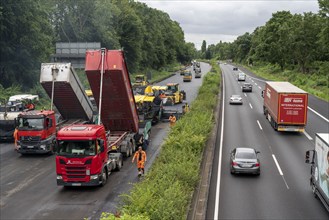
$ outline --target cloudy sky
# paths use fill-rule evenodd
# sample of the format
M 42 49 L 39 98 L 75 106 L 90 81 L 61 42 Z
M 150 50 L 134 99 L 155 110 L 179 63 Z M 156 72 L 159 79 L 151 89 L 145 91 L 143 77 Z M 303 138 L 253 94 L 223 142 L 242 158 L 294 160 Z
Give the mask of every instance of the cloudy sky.
M 193 42 L 199 50 L 204 39 L 208 44 L 217 44 L 220 40 L 224 42 L 233 42 L 239 36 L 247 32 L 251 33 L 259 26 L 263 26 L 272 17 L 272 13 L 279 11 L 289 11 L 294 14 L 297 13 L 310 12 L 317 13 L 319 9 L 318 0 L 193 0 L 139 0 L 145 3 L 150 7 L 155 8 L 168 13 L 171 18 L 179 23 L 185 34 L 185 40 L 188 42 Z

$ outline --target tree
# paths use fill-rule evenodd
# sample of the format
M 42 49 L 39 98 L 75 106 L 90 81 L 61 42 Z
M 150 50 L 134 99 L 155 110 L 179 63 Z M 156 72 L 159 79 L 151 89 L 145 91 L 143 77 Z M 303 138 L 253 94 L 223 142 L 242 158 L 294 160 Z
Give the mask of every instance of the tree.
M 53 48 L 53 32 L 49 17 L 49 10 L 41 0 L 26 0 L 22 1 L 8 0 L 2 0 L 1 5 L 1 12 L 0 21 L 1 25 L 0 32 L 0 52 L 1 56 L 0 67 L 0 82 L 5 89 L 15 84 L 23 85 L 23 88 L 29 88 L 38 82 L 40 63 L 48 60 Z

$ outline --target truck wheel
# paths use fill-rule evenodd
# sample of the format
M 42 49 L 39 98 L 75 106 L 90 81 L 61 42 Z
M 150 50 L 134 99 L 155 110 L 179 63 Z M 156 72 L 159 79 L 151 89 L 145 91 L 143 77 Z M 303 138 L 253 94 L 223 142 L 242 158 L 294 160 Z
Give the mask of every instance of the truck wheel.
M 123 165 L 123 161 L 121 157 L 118 162 L 115 170 L 117 171 L 121 171 L 119 170 L 121 169 Z
M 133 148 L 130 142 L 129 145 L 129 153 L 130 155 L 128 156 L 132 156 L 133 154 Z
M 101 181 L 101 186 L 104 186 L 105 185 L 107 181 L 107 177 L 106 170 L 107 169 L 103 168 L 101 178 L 102 178 Z

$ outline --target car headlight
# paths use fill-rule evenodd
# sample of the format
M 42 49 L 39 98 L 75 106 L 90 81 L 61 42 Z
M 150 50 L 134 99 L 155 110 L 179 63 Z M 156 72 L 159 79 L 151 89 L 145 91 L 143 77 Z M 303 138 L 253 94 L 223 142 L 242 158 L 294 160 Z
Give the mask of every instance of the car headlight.
M 44 144 L 40 145 L 40 147 L 43 151 L 44 150 L 46 149 L 46 146 L 47 145 Z
M 91 175 L 90 178 L 92 180 L 98 179 L 98 175 Z
M 61 175 L 57 175 L 57 180 L 62 180 L 63 179 Z

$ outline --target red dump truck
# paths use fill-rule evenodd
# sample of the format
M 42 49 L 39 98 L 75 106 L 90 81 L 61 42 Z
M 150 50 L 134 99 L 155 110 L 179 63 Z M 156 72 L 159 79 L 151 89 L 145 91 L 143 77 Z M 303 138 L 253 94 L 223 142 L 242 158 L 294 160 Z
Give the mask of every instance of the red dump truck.
M 59 113 L 62 120 L 58 121 L 59 117 L 53 110 L 37 110 L 24 112 L 20 113 L 15 121 L 15 123 L 18 128 L 18 136 L 19 138 L 17 148 L 18 153 L 25 154 L 36 154 L 53 153 L 57 130 L 66 125 L 81 123 L 86 123 L 92 121 L 93 117 L 93 108 L 91 103 L 85 92 L 84 88 L 73 68 L 70 63 L 42 63 L 40 77 L 40 82 L 46 92 L 51 98 Z
M 123 156 L 131 156 L 136 149 L 136 146 L 134 137 L 139 133 L 139 127 L 137 109 L 135 105 L 134 98 L 123 51 L 119 50 L 112 50 L 100 49 L 102 50 L 86 51 L 86 63 L 85 70 L 91 89 L 99 110 L 98 117 L 98 124 L 87 124 L 68 126 L 61 129 L 57 134 L 57 150 L 56 161 L 57 185 L 70 186 L 82 186 L 105 185 L 110 173 L 115 170 L 120 170 L 123 164 Z M 146 126 L 142 132 L 147 132 L 150 126 Z
M 264 102 L 263 106 L 264 114 L 274 129 L 278 131 L 282 131 L 303 132 L 307 122 L 308 93 L 297 87 L 288 82 L 266 82 L 265 86 L 265 90 L 263 92 Z

